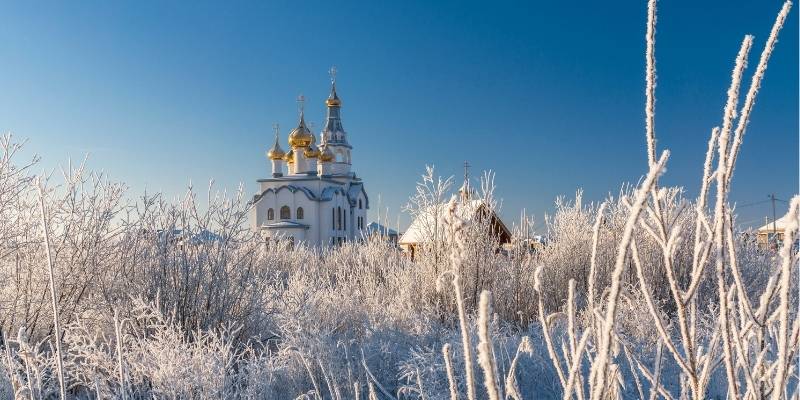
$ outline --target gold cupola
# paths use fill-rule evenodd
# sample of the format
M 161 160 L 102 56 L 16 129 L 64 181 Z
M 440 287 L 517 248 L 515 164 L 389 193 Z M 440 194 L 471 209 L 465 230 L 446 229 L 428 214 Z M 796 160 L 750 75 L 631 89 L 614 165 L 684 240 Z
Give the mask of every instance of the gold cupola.
M 317 158 L 320 154 L 320 152 L 316 146 L 312 143 L 306 149 L 305 147 L 304 153 L 303 153 L 306 158 Z
M 267 151 L 267 157 L 271 160 L 282 160 L 286 154 L 280 146 L 279 143 L 277 129 L 276 131 L 275 142 L 272 148 Z
M 337 71 L 334 65 L 329 71 L 331 79 L 331 92 L 329 96 L 325 102 L 328 107 L 341 107 L 341 101 L 338 96 L 336 90 L 336 73 Z
M 304 114 L 301 110 L 300 119 L 298 126 L 291 131 L 289 135 L 289 143 L 292 148 L 303 148 L 308 146 L 314 141 L 314 137 L 310 130 L 308 129 L 304 120 Z
M 333 161 L 335 157 L 333 152 L 326 146 L 319 150 L 321 151 L 320 152 L 319 157 L 318 157 L 321 162 L 329 162 Z
M 327 107 L 341 107 L 341 101 L 337 95 L 335 81 L 332 84 L 331 88 L 331 92 L 329 96 L 326 100 L 325 102 Z
M 288 163 L 294 163 L 294 151 L 295 150 L 291 149 L 288 152 L 287 151 L 282 159 Z

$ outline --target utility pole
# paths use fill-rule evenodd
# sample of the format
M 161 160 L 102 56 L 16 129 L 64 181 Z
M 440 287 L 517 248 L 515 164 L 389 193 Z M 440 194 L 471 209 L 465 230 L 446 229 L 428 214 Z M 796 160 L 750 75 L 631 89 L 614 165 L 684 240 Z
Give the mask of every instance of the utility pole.
M 464 181 L 467 186 L 469 183 L 469 167 L 471 167 L 471 165 L 467 162 L 469 161 L 464 161 L 464 165 L 463 163 L 464 169 Z
M 471 196 L 471 189 L 469 179 L 469 168 L 472 166 L 465 160 L 463 165 L 464 169 L 464 182 L 460 191 L 461 196 L 461 200 L 464 201 L 469 200 Z
M 772 210 L 773 218 L 772 220 L 773 224 L 773 237 L 772 237 L 777 243 L 777 238 L 776 233 L 777 235 L 776 222 L 776 208 L 775 204 L 776 198 L 774 193 L 773 193 L 768 196 L 770 198 L 772 206 Z

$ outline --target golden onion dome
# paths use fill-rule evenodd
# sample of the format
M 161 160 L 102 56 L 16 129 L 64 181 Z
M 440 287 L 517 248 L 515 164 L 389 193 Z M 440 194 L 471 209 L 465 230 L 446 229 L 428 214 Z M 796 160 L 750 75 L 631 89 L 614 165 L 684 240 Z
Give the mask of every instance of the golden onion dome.
M 336 97 L 334 98 L 330 98 L 326 99 L 326 105 L 329 107 L 340 107 L 341 105 L 341 100 Z
M 325 103 L 329 107 L 340 107 L 341 105 L 341 101 L 338 97 L 338 95 L 336 91 L 335 83 L 336 82 L 332 83 L 331 92 Z
M 317 148 L 313 143 L 308 146 L 310 147 L 305 148 L 304 153 L 303 153 L 305 157 L 310 158 L 316 158 L 320 155 L 320 151 Z
M 301 113 L 300 121 L 298 126 L 291 131 L 289 135 L 289 143 L 293 148 L 302 147 L 306 147 L 310 145 L 314 141 L 314 137 L 310 130 L 306 126 L 304 119 L 304 115 Z
M 294 161 L 294 151 L 295 150 L 291 149 L 284 155 L 283 160 L 289 163 L 293 163 Z
M 324 162 L 328 162 L 332 161 L 335 157 L 332 151 L 326 146 L 320 151 L 319 157 L 318 157 L 320 161 Z
M 276 139 L 275 143 L 272 148 L 268 150 L 267 155 L 267 157 L 271 160 L 279 160 L 283 159 L 286 153 L 283 150 L 280 146 L 279 143 L 277 136 L 276 135 Z

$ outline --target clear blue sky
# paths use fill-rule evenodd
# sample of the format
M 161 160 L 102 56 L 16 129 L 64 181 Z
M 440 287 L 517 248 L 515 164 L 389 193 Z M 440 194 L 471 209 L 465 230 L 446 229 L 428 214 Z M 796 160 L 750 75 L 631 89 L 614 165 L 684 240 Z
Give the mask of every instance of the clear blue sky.
M 181 193 L 190 179 L 202 188 L 212 176 L 221 188 L 234 188 L 243 181 L 249 193 L 256 192 L 255 180 L 269 174 L 264 153 L 272 141 L 271 123 L 280 122 L 285 134 L 296 122 L 295 97 L 301 92 L 307 97 L 307 115 L 318 129 L 323 119 L 329 66 L 337 65 L 344 124 L 354 148 L 354 169 L 365 179 L 375 213 L 378 195 L 393 214 L 405 203 L 426 163 L 435 165 L 443 175 L 460 175 L 462 162 L 467 158 L 475 170 L 493 169 L 505 216 L 516 217 L 524 207 L 541 221 L 556 197 L 583 188 L 587 199 L 595 201 L 645 173 L 643 105 L 645 1 L 605 2 L 366 2 L 326 1 L 185 3 L 171 2 L 20 2 L 4 4 L 0 35 L 0 130 L 31 139 L 27 150 L 42 155 L 48 168 L 91 152 L 90 166 L 130 185 L 132 194 L 160 190 L 172 195 Z M 781 1 L 662 1 L 659 6 L 657 42 L 657 130 L 659 149 L 670 148 L 672 156 L 664 183 L 684 185 L 694 197 L 710 128 L 719 124 L 733 60 L 745 33 L 757 37 L 750 64 L 754 67 Z M 771 62 L 738 163 L 732 197 L 738 203 L 761 201 L 772 191 L 785 200 L 798 190 L 798 7 L 793 8 Z M 741 209 L 740 223 L 758 224 L 769 211 L 768 203 Z

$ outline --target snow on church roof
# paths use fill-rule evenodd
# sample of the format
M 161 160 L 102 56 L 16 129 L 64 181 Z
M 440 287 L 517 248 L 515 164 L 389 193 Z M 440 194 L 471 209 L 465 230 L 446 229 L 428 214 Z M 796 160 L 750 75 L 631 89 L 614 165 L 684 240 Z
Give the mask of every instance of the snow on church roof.
M 293 228 L 301 228 L 305 229 L 309 228 L 309 225 L 287 220 L 280 221 L 263 225 L 264 228 L 272 229 Z
M 442 204 L 431 206 L 417 216 L 409 227 L 403 234 L 398 244 L 416 244 L 424 241 L 426 237 L 431 235 L 436 228 L 437 218 L 438 217 L 439 230 L 444 225 L 443 219 L 447 211 L 448 203 L 442 203 Z M 468 200 L 465 202 L 460 202 L 456 212 L 460 218 L 469 221 L 473 219 L 481 208 L 486 206 L 482 200 Z M 497 214 L 493 211 L 490 211 L 505 232 L 508 233 L 508 229 Z

